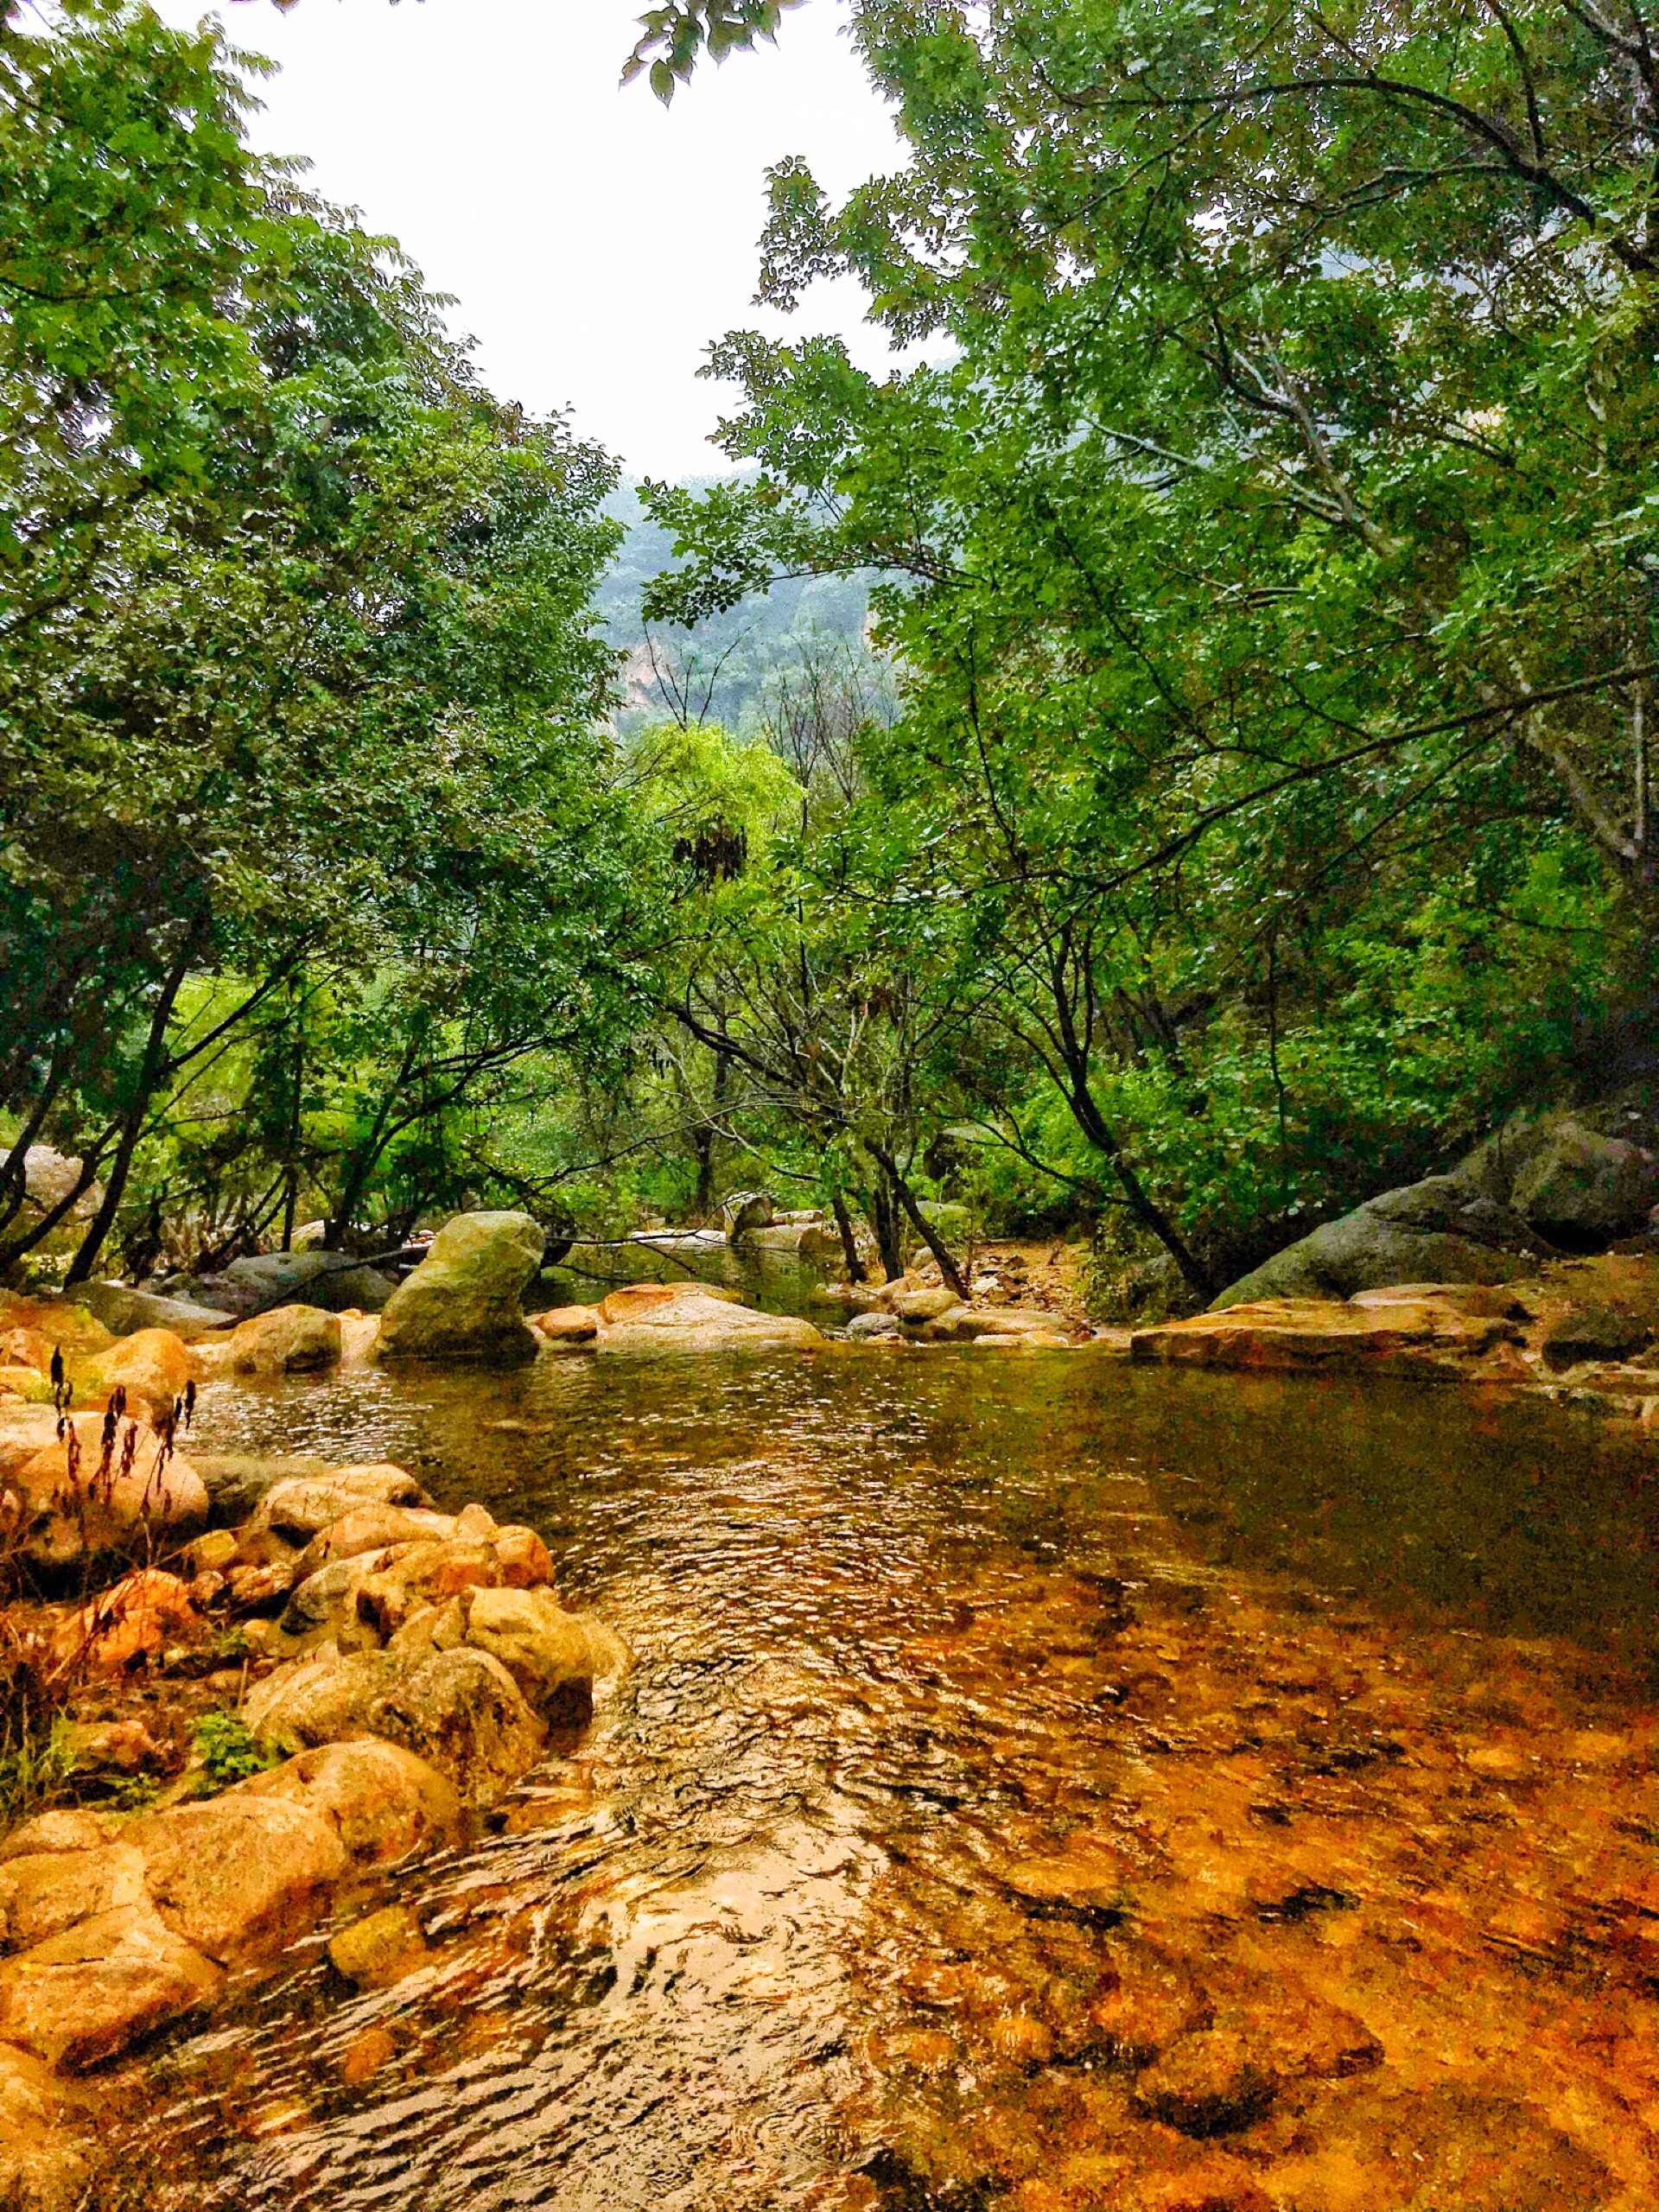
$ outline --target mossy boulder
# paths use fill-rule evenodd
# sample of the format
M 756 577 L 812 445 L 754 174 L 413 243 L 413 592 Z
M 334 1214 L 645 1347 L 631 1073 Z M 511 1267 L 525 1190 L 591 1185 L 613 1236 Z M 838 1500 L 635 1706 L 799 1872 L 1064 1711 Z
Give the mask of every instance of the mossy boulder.
M 394 1294 L 382 1314 L 377 1355 L 381 1360 L 425 1359 L 508 1363 L 534 1358 L 538 1341 L 526 1323 L 523 1305 L 524 1292 L 539 1267 L 545 1243 L 544 1233 L 531 1217 L 517 1211 L 466 1214 L 448 1221 L 435 1237 L 428 1256 Z

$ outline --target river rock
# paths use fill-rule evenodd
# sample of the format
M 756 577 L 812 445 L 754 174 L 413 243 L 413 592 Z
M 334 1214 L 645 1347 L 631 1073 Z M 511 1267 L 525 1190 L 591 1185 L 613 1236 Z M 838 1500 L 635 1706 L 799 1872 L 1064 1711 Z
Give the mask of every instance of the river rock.
M 459 1830 L 462 1809 L 452 1784 L 435 1768 L 401 1745 L 368 1737 L 313 1748 L 238 1786 L 246 1795 L 298 1802 L 332 1823 L 352 1866 L 359 1871 L 378 1871 L 450 1840 Z
M 385 1648 L 408 1668 L 420 1665 L 436 1650 L 454 1649 L 467 1641 L 467 1612 L 462 1596 L 454 1596 L 441 1605 L 425 1603 L 407 1617 L 391 1637 Z
M 182 1396 L 192 1376 L 191 1357 L 184 1340 L 170 1329 L 148 1326 L 121 1340 L 98 1358 L 79 1377 L 77 1396 L 85 1404 L 102 1411 L 118 1389 L 124 1391 L 127 1411 L 158 1421 L 170 1412 Z
M 1384 1372 L 1432 1376 L 1468 1368 L 1497 1353 L 1499 1370 L 1526 1375 L 1512 1351 L 1502 1357 L 1520 1336 L 1516 1325 L 1497 1317 L 1468 1317 L 1433 1301 L 1367 1306 L 1328 1300 L 1263 1300 L 1135 1332 L 1128 1342 L 1131 1360 L 1217 1368 Z
M 0 1865 L 19 1857 L 95 1850 L 111 1840 L 119 1830 L 116 1820 L 83 1808 L 58 1808 L 38 1815 L 15 1830 L 0 1843 Z
M 550 1591 L 498 1588 L 474 1591 L 467 1609 L 467 1642 L 499 1661 L 535 1708 L 546 1713 L 556 1708 L 579 1718 L 589 1706 L 594 1668 L 592 1645 L 585 1624 L 560 1606 Z
M 511 1675 L 497 1659 L 479 1649 L 465 1646 L 432 1656 L 376 1700 L 373 1732 L 403 1744 L 448 1777 L 463 1798 L 483 1808 L 495 1803 L 534 1762 L 542 1748 L 542 1729 Z
M 308 1250 L 250 1255 L 230 1263 L 215 1279 L 216 1284 L 254 1302 L 243 1309 L 250 1313 L 292 1304 L 340 1313 L 352 1307 L 366 1313 L 378 1313 L 390 1300 L 396 1287 L 389 1276 L 345 1255 Z
M 92 2110 L 87 2094 L 51 2071 L 40 2059 L 12 2044 L 0 2044 L 0 2203 L 21 2212 L 75 2212 L 85 2205 L 96 2164 L 94 2142 L 89 2133 Z
M 351 1560 L 370 1551 L 383 1551 L 397 1545 L 453 1540 L 459 1532 L 456 1518 L 438 1512 L 409 1506 L 376 1503 L 356 1506 L 311 1538 L 297 1565 L 302 1576 L 312 1574 L 332 1560 Z
M 359 1616 L 374 1622 L 383 1637 L 390 1635 L 423 1605 L 442 1604 L 464 1592 L 499 1586 L 502 1570 L 493 1544 L 452 1540 L 399 1548 L 360 1586 L 358 1601 Z
M 324 1479 L 333 1472 L 329 1463 L 319 1456 L 201 1453 L 192 1452 L 192 1464 L 207 1491 L 213 1522 L 226 1525 L 239 1523 L 255 1514 L 266 1495 L 281 1481 Z
M 535 1318 L 532 1325 L 551 1345 L 576 1347 L 591 1344 L 597 1336 L 601 1324 L 599 1313 L 594 1308 L 584 1306 L 569 1306 L 551 1309 Z
M 0 1952 L 10 1953 L 30 1948 L 95 1915 L 143 1904 L 146 1897 L 143 1855 L 129 1843 L 99 1843 L 93 1847 L 41 1852 L 7 1859 L 0 1867 Z
M 386 1554 L 382 1549 L 333 1560 L 291 1584 L 277 1626 L 285 1643 L 273 1648 L 298 1655 L 302 1643 L 308 1649 L 331 1640 L 341 1652 L 379 1648 L 378 1630 L 361 1618 L 358 1600 L 363 1585 L 384 1566 Z
M 430 1961 L 430 1954 L 418 1919 L 407 1905 L 389 1905 L 335 1933 L 327 1944 L 330 1960 L 339 1972 L 362 1987 L 388 1988 Z
M 44 1563 L 64 1563 L 89 1553 L 124 1550 L 163 1531 L 174 1535 L 206 1524 L 209 1507 L 206 1489 L 188 1462 L 176 1454 L 164 1459 L 162 1439 L 149 1428 L 126 1420 L 117 1421 L 108 1476 L 99 1474 L 105 1415 L 90 1413 L 73 1415 L 71 1424 L 79 1454 L 74 1478 L 69 1475 L 67 1440 L 53 1441 L 23 1465 L 16 1478 L 31 1514 L 28 1554 Z
M 502 1586 L 512 1588 L 529 1588 L 552 1580 L 553 1564 L 544 1542 L 534 1530 L 517 1523 L 499 1527 L 489 1541 L 499 1568 Z
M 530 1358 L 537 1342 L 524 1319 L 522 1294 L 539 1266 L 545 1243 L 543 1232 L 528 1215 L 505 1211 L 461 1215 L 445 1224 L 434 1239 L 427 1257 L 395 1293 L 382 1314 L 378 1354 L 383 1360 L 409 1357 L 505 1362 Z
M 1649 1211 L 1659 1198 L 1659 1160 L 1652 1152 L 1626 1139 L 1605 1135 L 1572 1118 L 1555 1124 L 1542 1146 L 1515 1176 L 1510 1202 L 1549 1243 L 1574 1252 L 1593 1251 L 1644 1226 Z
M 226 1326 L 226 1314 L 211 1307 L 113 1282 L 95 1282 L 76 1286 L 75 1300 L 115 1336 L 124 1336 L 147 1327 L 162 1327 L 188 1343 Z
M 241 1322 L 232 1335 L 229 1365 L 233 1373 L 249 1375 L 317 1371 L 339 1363 L 342 1346 L 339 1318 L 311 1306 L 289 1304 Z
M 711 1351 L 770 1351 L 821 1347 L 825 1340 L 813 1325 L 803 1319 L 760 1313 L 715 1295 L 701 1287 L 682 1291 L 671 1300 L 606 1331 L 595 1347 L 601 1355 L 626 1354 L 698 1353 Z
M 248 1690 L 240 1715 L 255 1738 L 291 1753 L 377 1732 L 372 1722 L 378 1699 L 397 1684 L 404 1670 L 397 1657 L 378 1649 L 345 1654 L 327 1646 L 312 1656 L 289 1661 Z
M 1575 1309 L 1556 1323 L 1544 1336 L 1541 1349 L 1546 1365 L 1557 1373 L 1584 1361 L 1619 1362 L 1649 1344 L 1653 1339 L 1653 1327 L 1643 1319 L 1616 1308 L 1596 1306 Z
M 1351 1213 L 1314 1230 L 1228 1288 L 1213 1303 L 1216 1311 L 1268 1299 L 1346 1299 L 1363 1290 L 1415 1281 L 1503 1282 L 1528 1273 L 1546 1247 L 1532 1224 L 1462 1175 L 1434 1177 L 1380 1196 Z
M 904 1289 L 896 1292 L 892 1300 L 891 1308 L 901 1323 L 909 1327 L 919 1329 L 924 1324 L 937 1320 L 963 1306 L 964 1302 L 957 1293 L 944 1287 Z
M 0 1963 L 0 2039 L 20 2046 L 52 2065 L 83 2069 L 125 2049 L 142 2036 L 210 2002 L 222 1984 L 222 1970 L 172 1931 L 149 1900 L 95 1916 Z
M 143 1857 L 149 1894 L 164 1923 L 198 1951 L 220 1966 L 245 1963 L 278 1953 L 315 1925 L 346 1866 L 346 1853 L 334 1825 L 304 1802 L 232 1789 L 203 1803 L 180 1807 L 130 1822 L 124 1837 Z
M 862 1341 L 899 1337 L 902 1333 L 901 1325 L 896 1315 L 884 1311 L 872 1311 L 857 1314 L 848 1325 L 846 1333 L 849 1340 Z
M 251 1535 L 267 1531 L 290 1545 L 300 1547 L 359 1507 L 375 1505 L 420 1505 L 425 1495 L 413 1476 L 391 1463 L 333 1467 L 320 1474 L 286 1478 L 267 1489 L 251 1522 Z

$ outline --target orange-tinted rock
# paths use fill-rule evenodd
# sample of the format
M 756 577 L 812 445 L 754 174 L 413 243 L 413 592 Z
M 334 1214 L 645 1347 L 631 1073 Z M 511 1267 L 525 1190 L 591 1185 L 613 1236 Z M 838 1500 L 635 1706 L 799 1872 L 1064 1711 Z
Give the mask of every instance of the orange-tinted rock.
M 127 1409 L 134 1413 L 146 1412 L 156 1420 L 168 1412 L 185 1391 L 193 1374 L 190 1354 L 181 1338 L 164 1328 L 145 1328 L 118 1342 L 84 1373 L 77 1395 L 82 1403 L 102 1410 L 118 1389 L 124 1391 Z
M 448 1840 L 460 1825 L 461 1806 L 452 1785 L 435 1769 L 402 1745 L 369 1737 L 314 1748 L 238 1786 L 243 1794 L 298 1802 L 330 1821 L 354 1868 L 380 1868 Z
M 0 2037 L 31 2051 L 51 2065 L 82 2069 L 124 2050 L 141 2037 L 210 2001 L 223 1980 L 219 1968 L 168 1928 L 152 1905 L 147 1902 L 97 1915 L 0 1963 Z
M 149 1893 L 167 1924 L 204 1955 L 222 1965 L 273 1955 L 314 1925 L 347 1864 L 335 1826 L 307 1805 L 234 1790 L 201 1804 L 181 1807 L 132 1822 L 123 1835 L 144 1858 Z
M 1471 1316 L 1434 1300 L 1363 1306 L 1344 1301 L 1287 1299 L 1243 1304 L 1133 1333 L 1129 1356 L 1137 1362 L 1268 1370 L 1368 1371 L 1433 1376 L 1469 1368 L 1518 1339 L 1516 1325 L 1499 1316 Z
M 27 1949 L 55 1936 L 81 1921 L 114 1910 L 141 1905 L 146 1901 L 143 1856 L 128 1843 L 106 1843 L 92 1849 L 42 1853 L 10 1859 L 0 1867 L 0 1950 L 9 1953 Z
M 240 1324 L 231 1337 L 229 1364 L 233 1373 L 251 1375 L 315 1371 L 338 1364 L 342 1355 L 341 1325 L 339 1317 L 311 1306 L 289 1305 L 259 1314 Z
M 550 1310 L 533 1319 L 531 1325 L 552 1344 L 575 1346 L 592 1342 L 598 1333 L 601 1319 L 599 1309 L 584 1306 L 571 1306 Z
M 552 1581 L 553 1562 L 543 1541 L 532 1529 L 514 1523 L 499 1528 L 491 1541 L 504 1587 L 526 1589 Z

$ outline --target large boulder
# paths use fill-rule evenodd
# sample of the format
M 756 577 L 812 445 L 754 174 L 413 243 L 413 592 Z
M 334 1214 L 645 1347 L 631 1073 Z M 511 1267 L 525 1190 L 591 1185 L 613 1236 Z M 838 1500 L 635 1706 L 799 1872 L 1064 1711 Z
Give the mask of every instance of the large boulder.
M 347 1255 L 296 1249 L 242 1257 L 213 1274 L 170 1275 L 161 1287 L 167 1295 L 215 1309 L 232 1319 L 248 1319 L 280 1306 L 302 1305 L 339 1313 L 353 1309 L 376 1313 L 389 1300 L 395 1287 L 390 1277 Z
M 221 1970 L 172 1930 L 148 1900 L 87 1917 L 46 1941 L 0 1962 L 0 2037 L 54 2066 L 79 2069 L 113 2056 L 150 2031 L 210 2002 L 224 1981 Z
M 378 1313 L 389 1301 L 396 1287 L 389 1276 L 346 1255 L 310 1250 L 251 1255 L 231 1263 L 214 1279 L 216 1285 L 253 1301 L 247 1308 L 251 1313 L 284 1305 L 302 1305 L 339 1313 L 353 1309 Z
M 550 1589 L 518 1590 L 499 1587 L 474 1591 L 467 1611 L 467 1642 L 499 1661 L 535 1708 L 582 1718 L 590 1703 L 595 1666 L 593 1643 L 586 1622 L 563 1609 Z
M 1652 1152 L 1627 1139 L 1605 1135 L 1572 1118 L 1555 1125 L 1546 1141 L 1515 1177 L 1510 1203 L 1540 1234 L 1561 1249 L 1577 1252 L 1599 1251 L 1609 1243 L 1643 1227 L 1659 1194 L 1659 1160 Z
M 280 1375 L 294 1372 L 314 1372 L 338 1364 L 341 1355 L 341 1324 L 336 1316 L 309 1306 L 287 1305 L 241 1322 L 231 1337 L 228 1364 L 232 1373 L 246 1375 Z
M 400 1742 L 448 1777 L 463 1798 L 482 1808 L 497 1802 L 536 1760 L 542 1748 L 542 1728 L 512 1676 L 498 1660 L 480 1649 L 463 1646 L 435 1654 L 376 1702 L 374 1732 Z
M 327 1904 L 334 1886 L 346 1870 L 346 1854 L 337 1828 L 322 1813 L 302 1802 L 274 1796 L 255 1796 L 235 1789 L 200 1804 L 181 1807 L 132 1821 L 124 1833 L 125 1840 L 143 1857 L 147 1887 L 161 1917 L 174 1932 L 216 1964 L 229 1966 L 273 1955 L 310 1929 Z
M 535 1356 L 537 1340 L 524 1321 L 522 1294 L 539 1266 L 545 1243 L 543 1230 L 526 1214 L 502 1211 L 462 1215 L 447 1223 L 434 1239 L 427 1257 L 396 1292 L 382 1313 L 377 1355 L 383 1360 L 420 1358 L 494 1362 L 522 1361 Z
M 341 1655 L 329 1649 L 281 1667 L 248 1694 L 242 1716 L 254 1735 L 290 1752 L 362 1737 L 378 1737 L 402 1745 L 444 1775 L 463 1798 L 476 1805 L 493 1805 L 531 1765 L 541 1750 L 542 1729 L 510 1673 L 485 1651 L 460 1645 L 419 1658 L 391 1650 Z
M 245 1795 L 297 1802 L 330 1821 L 353 1869 L 375 1872 L 451 1839 L 461 1822 L 461 1803 L 451 1783 L 434 1767 L 402 1745 L 371 1737 L 310 1749 L 238 1786 Z
M 415 1477 L 391 1462 L 329 1468 L 317 1473 L 296 1473 L 266 1487 L 249 1526 L 250 1539 L 268 1534 L 288 1546 L 302 1550 L 313 1538 L 357 1509 L 372 1506 L 419 1506 L 426 1497 Z
M 165 1328 L 188 1343 L 227 1325 L 225 1313 L 190 1300 L 106 1281 L 79 1285 L 74 1292 L 75 1301 L 105 1328 L 118 1337 L 150 1327 Z
M 1345 1300 L 1363 1290 L 1419 1281 L 1501 1283 L 1532 1272 L 1548 1248 L 1530 1223 L 1487 1191 L 1472 1174 L 1436 1176 L 1381 1196 L 1288 1247 L 1224 1292 L 1214 1302 L 1214 1311 L 1265 1300 Z
M 700 1288 L 681 1290 L 674 1298 L 605 1331 L 595 1345 L 599 1354 L 700 1353 L 713 1351 L 766 1351 L 821 1347 L 825 1338 L 807 1320 L 757 1312 Z
M 258 1740 L 291 1753 L 376 1733 L 373 1717 L 378 1700 L 397 1683 L 404 1669 L 398 1658 L 378 1649 L 344 1654 L 327 1645 L 315 1656 L 286 1662 L 250 1689 L 242 1708 L 242 1719 Z
M 79 1375 L 77 1395 L 82 1403 L 103 1409 L 118 1389 L 124 1392 L 126 1409 L 159 1420 L 170 1412 L 183 1395 L 191 1378 L 191 1357 L 184 1340 L 171 1329 L 148 1326 L 118 1341 Z
M 205 1525 L 210 1506 L 205 1487 L 187 1459 L 167 1452 L 160 1434 L 127 1419 L 115 1421 L 106 1467 L 103 1447 L 107 1416 L 87 1412 L 72 1416 L 62 1440 L 54 1438 L 21 1467 L 16 1478 L 29 1518 L 28 1552 L 41 1562 L 62 1564 L 89 1554 L 145 1548 L 158 1534 L 176 1535 Z M 71 1470 L 71 1436 L 76 1465 Z

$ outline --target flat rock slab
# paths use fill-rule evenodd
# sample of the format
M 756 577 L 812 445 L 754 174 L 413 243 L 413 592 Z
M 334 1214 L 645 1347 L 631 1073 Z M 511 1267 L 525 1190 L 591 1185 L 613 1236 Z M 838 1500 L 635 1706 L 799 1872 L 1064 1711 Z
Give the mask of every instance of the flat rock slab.
M 1128 1344 L 1134 1362 L 1262 1370 L 1365 1371 L 1427 1376 L 1492 1370 L 1526 1376 L 1511 1348 L 1520 1337 L 1516 1325 L 1499 1316 L 1470 1316 L 1433 1300 L 1358 1306 L 1342 1301 L 1282 1300 L 1258 1301 L 1135 1332 Z
M 118 1338 L 148 1328 L 164 1328 L 187 1343 L 226 1328 L 233 1317 L 220 1310 L 111 1282 L 95 1282 L 79 1287 L 75 1300 Z
M 757 1312 L 702 1292 L 685 1293 L 605 1331 L 595 1343 L 598 1354 L 675 1354 L 730 1350 L 759 1351 L 816 1348 L 825 1343 L 821 1332 L 804 1319 Z

